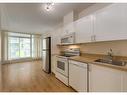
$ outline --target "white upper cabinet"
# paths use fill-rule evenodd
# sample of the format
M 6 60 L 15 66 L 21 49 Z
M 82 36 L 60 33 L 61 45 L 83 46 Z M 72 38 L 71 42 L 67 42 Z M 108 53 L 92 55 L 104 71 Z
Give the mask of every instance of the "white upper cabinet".
M 74 29 L 75 31 L 74 27 L 74 23 L 72 22 L 66 25 L 64 25 L 63 30 L 63 35 L 67 35 L 72 33 L 75 32 Z
M 75 31 L 74 27 L 74 23 L 73 25 L 74 19 L 74 12 L 72 10 L 70 13 L 66 14 L 63 18 L 63 37 L 65 35 L 72 34 L 70 33 L 75 32 L 74 29 Z
M 84 17 L 80 19 L 75 22 L 76 32 L 76 37 L 75 35 L 76 39 L 76 43 L 81 43 L 90 42 L 94 40 L 93 37 L 93 20 L 91 14 L 90 16 Z
M 127 35 L 127 3 L 123 4 L 122 4 L 124 16 L 123 14 L 123 24 L 124 22 L 123 27 Z
M 89 16 L 84 17 L 80 19 L 75 22 L 76 34 L 76 43 L 84 43 L 96 41 L 96 42 L 103 41 L 108 41 L 119 40 L 123 40 L 127 39 L 127 19 L 126 21 L 127 17 L 127 4 L 111 4 L 104 8 L 99 10 L 98 11 L 94 13 Z
M 56 29 L 53 33 L 52 31 L 51 40 L 52 41 L 51 44 L 52 44 L 51 47 L 51 53 L 54 54 L 58 54 L 59 52 L 59 48 L 58 50 L 57 44 L 60 44 L 61 42 L 61 38 L 62 28 L 60 28 Z
M 95 18 L 94 19 L 94 32 L 96 36 L 96 41 L 105 41 L 118 40 L 127 39 L 127 20 L 124 18 L 127 18 L 127 9 L 125 13 L 125 10 L 123 4 L 113 4 L 109 6 L 100 10 L 94 14 Z M 125 15 L 126 14 L 126 17 Z

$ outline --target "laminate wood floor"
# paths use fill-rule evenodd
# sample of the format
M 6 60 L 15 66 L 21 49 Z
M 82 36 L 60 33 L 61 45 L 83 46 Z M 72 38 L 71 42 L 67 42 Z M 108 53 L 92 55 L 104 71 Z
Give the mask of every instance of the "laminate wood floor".
M 0 84 L 1 88 L 1 92 L 74 92 L 74 90 L 69 87 L 66 86 L 61 82 L 57 79 L 55 77 L 53 74 L 46 74 L 42 69 L 42 65 L 41 61 L 34 61 L 32 62 L 17 63 L 2 65 L 1 68 L 1 76 L 2 78 Z

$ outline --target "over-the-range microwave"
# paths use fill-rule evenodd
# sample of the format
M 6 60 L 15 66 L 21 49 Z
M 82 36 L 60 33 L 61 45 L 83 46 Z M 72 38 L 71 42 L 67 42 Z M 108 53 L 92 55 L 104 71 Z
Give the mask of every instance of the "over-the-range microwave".
M 75 40 L 75 33 L 71 33 L 67 35 L 66 35 L 61 38 L 61 44 L 74 44 Z

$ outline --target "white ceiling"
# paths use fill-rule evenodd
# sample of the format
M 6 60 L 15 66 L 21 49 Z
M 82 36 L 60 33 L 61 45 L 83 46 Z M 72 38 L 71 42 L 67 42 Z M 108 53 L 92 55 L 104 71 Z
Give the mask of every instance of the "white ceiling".
M 85 3 L 68 3 L 70 4 L 64 3 L 58 3 L 53 6 L 53 10 L 48 12 L 44 9 L 45 4 L 41 4 L 37 3 L 39 4 L 1 4 L 1 18 L 2 28 L 6 30 L 9 30 L 19 32 L 30 32 L 43 33 L 43 32 L 51 30 L 54 27 L 61 22 L 62 22 L 63 18 L 63 16 L 67 14 L 69 12 L 73 10 L 77 13 L 81 12 L 84 9 L 93 4 Z

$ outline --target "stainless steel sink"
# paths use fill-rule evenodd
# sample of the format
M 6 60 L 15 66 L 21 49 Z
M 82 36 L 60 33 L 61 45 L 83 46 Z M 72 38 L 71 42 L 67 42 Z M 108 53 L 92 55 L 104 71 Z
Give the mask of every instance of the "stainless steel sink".
M 103 64 L 104 63 L 115 65 L 120 66 L 125 66 L 127 63 L 127 62 L 123 61 L 113 60 L 100 59 L 98 59 L 93 62 L 99 62 Z

